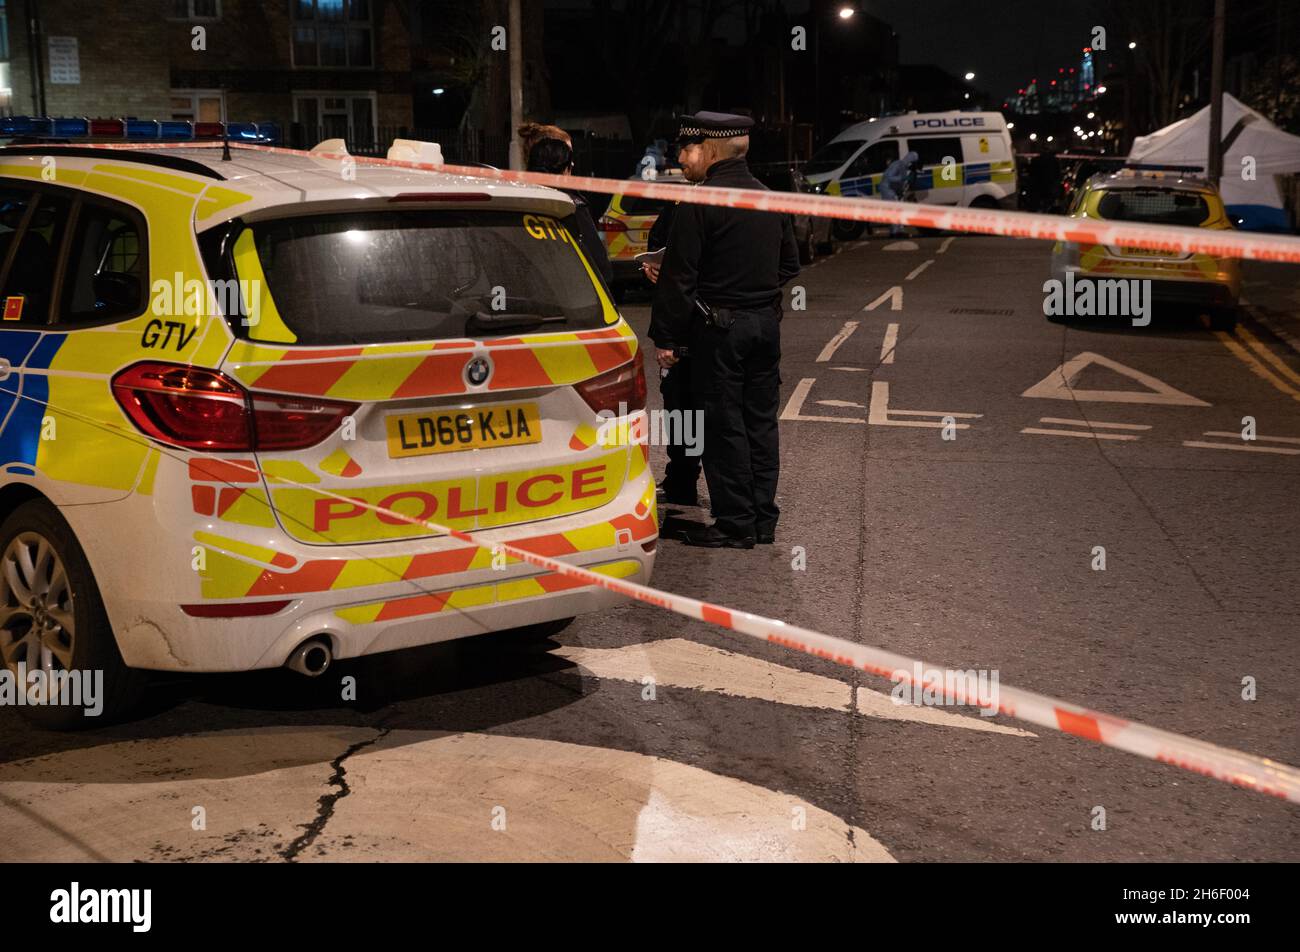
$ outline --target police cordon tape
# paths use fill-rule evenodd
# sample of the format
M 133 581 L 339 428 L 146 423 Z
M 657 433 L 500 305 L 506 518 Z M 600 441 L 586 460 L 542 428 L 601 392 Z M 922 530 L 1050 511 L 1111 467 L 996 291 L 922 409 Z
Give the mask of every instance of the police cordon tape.
M 241 466 L 237 461 L 226 461 L 227 466 L 246 469 L 249 475 L 355 505 L 397 521 L 452 537 L 495 554 L 503 553 L 537 567 L 592 584 L 628 598 L 772 644 L 938 694 L 955 704 L 994 709 L 993 700 L 979 697 L 964 673 L 778 620 L 611 577 L 507 542 L 482 540 L 469 533 L 288 478 Z M 1219 746 L 1100 712 L 1048 696 L 999 684 L 995 711 L 1023 721 L 1056 730 L 1221 781 L 1300 804 L 1300 769 L 1271 759 Z M 191 457 L 171 452 L 139 433 L 0 386 L 0 391 L 25 399 L 150 448 L 187 467 Z M 403 579 L 417 591 L 428 594 L 415 581 Z M 627 433 L 639 428 L 629 423 Z
M 1244 233 L 1236 231 L 1089 219 L 1003 210 L 893 202 L 876 199 L 661 183 L 638 179 L 621 180 L 408 161 L 230 142 L 231 150 L 291 155 L 370 166 L 391 167 L 615 195 L 629 195 L 660 200 L 796 214 L 998 236 L 1137 248 L 1174 254 L 1199 253 L 1213 256 L 1300 264 L 1300 237 Z M 221 142 L 184 142 L 166 143 L 96 143 L 94 147 L 120 150 L 211 149 Z M 71 146 L 58 144 L 31 146 L 34 151 Z

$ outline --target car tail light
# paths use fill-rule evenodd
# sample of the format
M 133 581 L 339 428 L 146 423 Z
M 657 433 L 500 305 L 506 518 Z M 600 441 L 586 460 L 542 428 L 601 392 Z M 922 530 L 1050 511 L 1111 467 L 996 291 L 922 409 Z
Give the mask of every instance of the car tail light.
M 145 434 L 161 442 L 188 449 L 204 451 L 239 451 L 300 449 L 318 443 L 337 428 L 343 418 L 356 411 L 356 403 L 248 391 L 222 373 L 202 368 L 157 362 L 141 362 L 121 371 L 112 381 L 113 394 L 131 421 Z
M 634 360 L 613 370 L 579 383 L 575 387 L 586 403 L 596 412 L 607 411 L 617 414 L 629 413 L 644 410 L 646 404 L 647 386 L 642 359 L 639 353 Z
M 627 228 L 626 224 L 620 220 L 602 217 L 596 223 L 597 230 L 611 232 L 626 232 Z

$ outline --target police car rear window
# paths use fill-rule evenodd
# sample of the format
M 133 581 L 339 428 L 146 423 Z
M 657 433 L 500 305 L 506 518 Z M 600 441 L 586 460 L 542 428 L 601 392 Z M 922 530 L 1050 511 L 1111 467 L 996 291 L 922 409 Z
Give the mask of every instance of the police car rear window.
M 253 223 L 252 227 L 258 263 L 280 320 L 302 344 L 345 344 L 438 339 L 499 337 L 523 333 L 587 330 L 605 326 L 604 306 L 577 249 L 573 233 L 559 220 L 540 215 L 505 211 L 431 212 L 405 210 L 297 217 Z M 257 320 L 246 331 L 251 339 L 261 339 Z M 241 265 L 240 282 L 251 277 Z
M 1210 212 L 1208 204 L 1202 195 L 1195 192 L 1164 189 L 1115 189 L 1104 193 L 1098 204 L 1098 212 L 1103 219 L 1161 224 L 1198 226 L 1209 217 Z

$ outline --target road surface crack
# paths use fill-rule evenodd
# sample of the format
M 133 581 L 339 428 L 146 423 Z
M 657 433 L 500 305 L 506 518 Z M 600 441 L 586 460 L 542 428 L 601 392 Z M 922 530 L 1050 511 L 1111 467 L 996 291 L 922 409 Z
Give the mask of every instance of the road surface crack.
M 351 793 L 351 788 L 347 781 L 345 761 L 360 751 L 381 741 L 391 732 L 392 728 L 376 728 L 377 732 L 375 737 L 353 744 L 331 762 L 332 774 L 326 783 L 338 789 L 321 796 L 318 801 L 316 817 L 308 824 L 303 825 L 304 833 L 295 839 L 279 854 L 286 862 L 295 862 L 300 854 L 315 841 L 333 815 L 338 802 Z

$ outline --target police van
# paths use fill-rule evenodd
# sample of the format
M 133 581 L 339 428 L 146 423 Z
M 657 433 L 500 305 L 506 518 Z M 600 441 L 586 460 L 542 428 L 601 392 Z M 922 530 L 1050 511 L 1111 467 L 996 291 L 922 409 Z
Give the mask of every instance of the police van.
M 939 113 L 910 112 L 861 122 L 845 129 L 808 161 L 802 170 L 806 190 L 831 195 L 878 197 L 882 175 L 891 163 L 912 150 L 919 155 L 913 197 L 921 203 L 978 207 L 1013 207 L 1018 193 L 1015 160 L 1007 124 L 1001 113 L 952 111 Z

